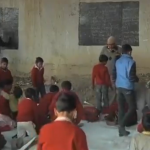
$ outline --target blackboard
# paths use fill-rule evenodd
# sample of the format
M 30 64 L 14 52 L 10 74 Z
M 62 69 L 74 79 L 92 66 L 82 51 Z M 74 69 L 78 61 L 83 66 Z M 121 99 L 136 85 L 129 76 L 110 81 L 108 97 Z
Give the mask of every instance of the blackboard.
M 133 46 L 139 46 L 139 2 L 105 2 L 89 3 L 85 3 L 81 2 L 79 5 L 79 45 L 91 46 L 94 45 L 105 45 L 108 37 L 113 35 L 116 39 L 118 44 L 128 43 L 132 45 Z
M 2 50 L 7 49 L 18 49 L 18 42 L 19 44 L 18 35 L 18 28 L 19 22 L 18 24 L 19 14 L 19 9 L 17 8 L 0 8 L 0 36 L 4 42 L 8 42 L 10 37 L 11 39 L 11 44 L 10 42 L 9 46 L 3 47 L 1 48 Z

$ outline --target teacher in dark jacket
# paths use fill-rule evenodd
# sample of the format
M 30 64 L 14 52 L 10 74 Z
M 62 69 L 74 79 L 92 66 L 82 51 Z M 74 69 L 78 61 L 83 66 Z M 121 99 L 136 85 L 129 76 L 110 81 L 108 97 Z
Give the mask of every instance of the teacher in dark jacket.
M 106 65 L 108 69 L 109 73 L 112 79 L 112 73 L 116 57 L 117 56 L 121 54 L 121 47 L 116 44 L 116 39 L 112 36 L 110 36 L 107 40 L 107 45 L 103 47 L 103 48 L 100 55 L 106 55 L 108 57 L 108 61 Z
M 131 58 L 132 48 L 129 44 L 126 44 L 122 46 L 122 54 L 120 58 L 116 61 L 115 66 L 113 72 L 113 80 L 117 89 L 117 99 L 119 112 L 118 114 L 119 132 L 119 136 L 127 136 L 131 133 L 127 131 L 126 132 L 125 127 L 127 122 L 131 115 L 135 112 L 136 108 L 136 104 L 134 94 L 134 83 L 139 81 L 139 80 L 136 74 L 136 64 L 132 57 Z M 129 112 L 125 113 L 125 105 L 126 101 L 128 104 L 128 111 Z

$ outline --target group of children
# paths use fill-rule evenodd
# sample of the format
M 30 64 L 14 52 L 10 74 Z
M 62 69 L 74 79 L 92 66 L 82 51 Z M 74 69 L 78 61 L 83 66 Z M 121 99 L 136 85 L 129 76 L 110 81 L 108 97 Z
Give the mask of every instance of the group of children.
M 105 117 L 107 125 L 117 125 L 118 119 L 118 107 L 117 102 L 113 102 L 109 107 L 109 101 L 108 92 L 110 87 L 113 90 L 117 90 L 112 88 L 114 83 L 112 82 L 111 81 L 111 77 L 109 73 L 108 69 L 106 66 L 107 62 L 109 59 L 106 55 L 102 54 L 99 58 L 99 63 L 93 67 L 92 77 L 92 81 L 93 89 L 95 89 L 96 93 L 96 98 L 97 110 L 98 108 L 100 112 L 104 113 L 109 114 L 109 115 Z M 141 134 L 139 134 L 132 139 L 130 146 L 130 150 L 148 150 L 150 146 L 149 142 L 150 138 L 150 110 L 149 107 L 145 113 L 143 113 L 143 116 L 142 121 L 137 127 L 137 131 Z M 127 127 L 138 124 L 137 123 L 137 114 L 136 110 L 131 114 L 133 115 L 129 118 L 128 119 L 126 123 L 126 127 Z M 128 112 L 128 106 L 126 102 L 126 106 L 124 111 Z M 115 61 L 116 60 L 120 57 L 117 53 Z M 103 105 L 102 103 L 103 100 Z
M 61 85 L 61 91 L 57 85 L 51 85 L 49 93 L 46 93 L 44 82 L 44 74 L 43 59 L 39 57 L 35 60 L 35 64 L 31 72 L 31 77 L 33 88 L 27 88 L 24 93 L 21 88 L 18 86 L 13 87 L 13 78 L 8 68 L 8 62 L 7 58 L 1 58 L 0 75 L 0 119 L 3 118 L 0 122 L 0 131 L 10 130 L 13 128 L 17 127 L 17 137 L 25 136 L 29 140 L 35 137 L 39 134 L 38 150 L 43 150 L 52 149 L 57 150 L 61 149 L 70 150 L 88 150 L 86 138 L 85 134 L 78 126 L 79 122 L 83 119 L 84 114 L 84 110 L 79 98 L 76 93 L 71 90 L 72 86 L 71 82 L 67 81 L 63 81 Z M 110 108 L 109 103 L 108 92 L 109 88 L 113 89 L 110 77 L 106 65 L 108 58 L 106 55 L 101 55 L 99 58 L 99 64 L 95 65 L 93 69 L 92 78 L 93 89 L 96 89 L 96 94 L 97 108 L 101 114 L 105 108 Z M 150 135 L 150 114 L 146 113 L 143 118 L 142 123 L 139 128 L 144 135 Z M 0 133 L 0 148 L 4 146 L 6 142 L 2 135 Z M 132 143 L 132 147 L 135 146 L 135 139 Z M 9 124 L 6 125 L 5 120 L 9 121 Z M 102 107 L 102 101 L 103 100 L 104 104 Z M 39 94 L 41 95 L 39 98 Z
M 31 73 L 31 77 L 33 88 L 28 88 L 23 92 L 21 88 L 18 86 L 13 87 L 13 78 L 8 68 L 8 62 L 7 58 L 1 58 L 0 77 L 0 90 L 1 88 L 0 95 L 0 131 L 7 131 L 17 127 L 17 137 L 24 137 L 26 142 L 35 137 L 39 134 L 40 129 L 41 129 L 38 147 L 39 150 L 43 150 L 48 148 L 55 149 L 59 149 L 58 145 L 50 140 L 48 139 L 53 139 L 59 134 L 61 139 L 64 135 L 68 134 L 72 141 L 69 138 L 68 143 L 64 144 L 65 149 L 80 149 L 86 150 L 87 148 L 86 138 L 84 132 L 77 126 L 83 117 L 83 107 L 77 95 L 71 90 L 72 86 L 71 82 L 67 81 L 63 81 L 61 85 L 61 91 L 57 85 L 51 85 L 49 93 L 45 93 L 44 78 L 44 74 L 43 59 L 39 57 L 35 60 L 35 65 L 32 69 Z M 0 143 L 4 146 L 6 142 L 1 134 L 0 137 Z M 51 142 L 54 144 L 49 147 L 49 142 Z M 52 134 L 52 132 L 59 132 L 56 134 Z M 58 127 L 55 126 L 59 126 L 57 130 L 53 129 Z M 67 133 L 63 128 L 67 129 Z M 53 122 L 55 123 L 48 124 L 48 123 Z M 75 143 L 72 145 L 73 141 Z M 45 124 L 49 125 L 44 126 Z

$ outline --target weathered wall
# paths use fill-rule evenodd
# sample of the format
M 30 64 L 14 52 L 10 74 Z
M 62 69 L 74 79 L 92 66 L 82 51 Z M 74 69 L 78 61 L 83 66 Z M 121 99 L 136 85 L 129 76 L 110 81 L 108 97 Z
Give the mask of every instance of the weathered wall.
M 2 52 L 2 55 L 7 57 L 10 59 L 11 67 L 16 74 L 16 71 L 28 73 L 33 65 L 34 63 L 35 57 L 40 56 L 44 58 L 45 62 L 46 73 L 46 77 L 47 77 L 53 74 L 69 75 L 74 74 L 90 74 L 92 65 L 97 62 L 98 56 L 100 52 L 102 47 L 98 46 L 94 46 L 88 47 L 84 46 L 78 46 L 78 23 L 79 17 L 78 10 L 79 0 L 0 0 L 0 7 L 19 7 L 19 51 L 14 51 L 6 50 Z M 150 50 L 149 46 L 150 40 L 150 0 L 140 0 L 140 47 L 134 47 L 134 52 L 133 54 L 134 58 L 137 62 L 138 67 L 140 71 L 148 72 L 150 68 Z M 80 0 L 83 2 L 90 2 L 111 1 L 109 0 Z

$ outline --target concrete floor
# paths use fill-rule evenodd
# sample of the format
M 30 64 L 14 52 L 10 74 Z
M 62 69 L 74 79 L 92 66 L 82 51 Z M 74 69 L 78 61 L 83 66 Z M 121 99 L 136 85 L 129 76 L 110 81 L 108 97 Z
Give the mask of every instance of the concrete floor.
M 128 129 L 131 133 L 132 134 L 128 137 L 120 137 L 118 136 L 118 132 L 117 127 L 115 127 L 107 126 L 105 122 L 101 122 L 89 123 L 85 121 L 82 121 L 83 125 L 82 129 L 83 129 L 85 133 L 86 133 L 89 150 L 111 150 L 128 150 L 130 145 L 131 137 L 132 137 L 137 134 L 136 130 L 136 126 L 129 128 Z M 10 134 L 14 135 L 16 131 L 12 131 L 9 135 L 6 133 L 5 132 L 5 136 L 8 140 L 9 142 L 11 139 L 9 137 Z M 3 150 L 11 150 L 10 145 L 8 142 L 7 145 Z M 28 150 L 36 150 L 37 146 L 35 145 Z
M 87 138 L 89 150 L 101 150 L 99 149 L 106 150 L 128 150 L 131 138 L 133 136 L 138 133 L 136 131 L 136 126 L 129 128 L 129 131 L 131 131 L 131 135 L 128 137 L 121 137 L 121 139 L 118 135 L 118 132 L 116 127 L 113 127 L 107 126 L 105 122 L 100 122 L 90 123 L 84 122 L 83 121 L 84 125 L 82 128 L 85 132 L 87 136 Z M 147 101 L 148 104 L 150 99 L 149 93 L 150 93 L 148 89 L 145 88 L 145 84 L 139 84 L 137 85 L 136 86 L 136 93 L 139 118 L 141 118 L 141 111 Z M 11 140 L 9 136 L 11 135 L 6 133 L 5 135 L 7 138 L 7 139 Z M 2 150 L 10 150 L 9 143 L 5 149 Z M 36 150 L 36 145 L 29 149 L 32 150 Z M 47 92 L 49 87 L 47 87 Z M 14 134 L 13 132 L 12 135 Z
M 129 150 L 129 148 L 130 142 L 132 137 L 137 134 L 136 130 L 136 126 L 129 128 L 128 129 L 131 133 L 132 134 L 128 137 L 119 137 L 118 135 L 118 131 L 116 127 L 111 127 L 106 125 L 105 122 L 101 122 L 91 123 L 84 122 L 83 121 L 84 125 L 82 128 L 86 134 L 87 138 L 87 139 L 89 150 Z M 29 149 L 32 150 L 36 150 L 36 145 Z

